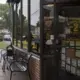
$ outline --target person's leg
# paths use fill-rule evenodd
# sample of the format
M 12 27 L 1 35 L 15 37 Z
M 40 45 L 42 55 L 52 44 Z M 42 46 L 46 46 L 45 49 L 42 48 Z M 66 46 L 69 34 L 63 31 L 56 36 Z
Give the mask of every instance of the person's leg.
M 3 64 L 2 69 L 4 73 L 5 71 L 5 61 L 3 59 Z
M 1 64 L 2 57 L 2 53 L 0 53 L 0 62 Z
M 3 72 L 5 72 L 5 68 L 6 60 L 5 61 L 6 54 L 3 54 L 3 63 L 2 68 Z

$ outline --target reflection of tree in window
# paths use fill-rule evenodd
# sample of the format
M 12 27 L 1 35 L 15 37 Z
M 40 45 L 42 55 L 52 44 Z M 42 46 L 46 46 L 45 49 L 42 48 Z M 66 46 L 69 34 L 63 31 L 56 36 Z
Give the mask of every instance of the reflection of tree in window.
M 39 46 L 40 42 L 40 20 L 39 22 L 40 18 L 40 0 L 36 0 L 35 2 L 32 0 L 31 1 L 31 27 L 32 39 L 33 37 L 32 41 L 31 46 L 32 44 L 32 51 L 37 52 L 39 52 L 39 50 L 40 44 Z M 35 4 L 36 1 L 36 6 Z
M 74 32 L 77 32 L 78 30 L 78 26 L 79 26 L 77 22 L 73 24 L 74 28 Z

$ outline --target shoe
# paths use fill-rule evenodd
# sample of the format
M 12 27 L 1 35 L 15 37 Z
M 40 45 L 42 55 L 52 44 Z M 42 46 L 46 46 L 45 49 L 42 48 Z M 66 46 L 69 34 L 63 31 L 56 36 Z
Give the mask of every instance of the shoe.
M 2 67 L 3 72 L 5 72 L 5 71 Z

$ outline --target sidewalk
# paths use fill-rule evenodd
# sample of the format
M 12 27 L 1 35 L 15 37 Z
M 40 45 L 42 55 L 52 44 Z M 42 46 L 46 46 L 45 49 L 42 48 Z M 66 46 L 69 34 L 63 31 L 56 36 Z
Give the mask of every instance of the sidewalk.
M 1 54 L 0 52 L 0 59 L 1 63 L 0 61 L 0 80 L 10 80 L 10 71 L 6 69 L 5 68 L 5 72 L 2 71 L 3 58 L 1 61 Z M 24 72 L 14 72 L 12 75 L 12 80 L 29 80 L 29 78 L 28 73 Z M 1 51 L 1 50 L 0 49 L 0 51 Z M 4 52 L 4 51 L 3 50 L 3 52 Z
M 2 61 L 0 64 L 0 80 L 5 80 L 5 74 L 2 70 Z M 7 80 L 7 79 L 6 78 L 6 80 Z

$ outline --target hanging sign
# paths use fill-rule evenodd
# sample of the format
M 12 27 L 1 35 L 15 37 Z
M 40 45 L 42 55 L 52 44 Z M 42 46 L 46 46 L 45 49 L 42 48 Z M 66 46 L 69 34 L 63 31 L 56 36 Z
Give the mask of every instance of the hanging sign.
M 69 19 L 69 23 L 70 33 L 75 35 L 76 34 L 80 34 L 80 19 L 78 18 L 71 18 L 73 19 Z

